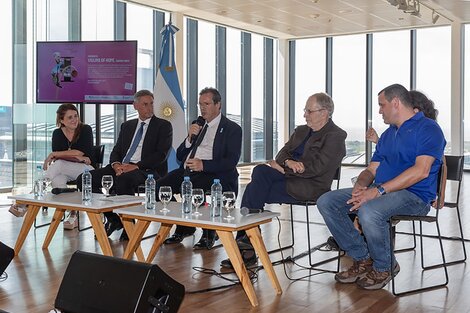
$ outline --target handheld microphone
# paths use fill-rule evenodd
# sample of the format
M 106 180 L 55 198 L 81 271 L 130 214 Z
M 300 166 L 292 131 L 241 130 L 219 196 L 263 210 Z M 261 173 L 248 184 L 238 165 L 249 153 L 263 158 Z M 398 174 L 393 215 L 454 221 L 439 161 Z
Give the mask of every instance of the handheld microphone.
M 204 127 L 205 122 L 204 118 L 201 116 L 200 116 L 190 124 L 196 124 L 202 127 L 203 125 Z M 193 143 L 195 139 L 196 139 L 198 135 L 196 135 L 192 134 L 190 139 L 191 141 L 191 143 Z
M 77 189 L 75 188 L 54 188 L 50 191 L 54 194 L 57 195 L 62 193 L 73 192 L 77 191 Z
M 253 209 L 245 207 L 241 207 L 240 210 L 241 215 L 244 216 L 248 215 L 249 214 L 256 214 L 261 213 L 265 210 L 261 209 Z

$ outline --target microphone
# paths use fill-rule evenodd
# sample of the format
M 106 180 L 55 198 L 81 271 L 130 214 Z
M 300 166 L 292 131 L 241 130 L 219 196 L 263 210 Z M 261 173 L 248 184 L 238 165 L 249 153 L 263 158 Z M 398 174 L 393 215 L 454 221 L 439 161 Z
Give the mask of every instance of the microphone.
M 73 192 L 77 191 L 77 189 L 75 188 L 54 188 L 50 191 L 54 194 L 57 195 L 62 193 Z
M 203 125 L 204 127 L 205 122 L 204 118 L 201 116 L 200 116 L 190 124 L 196 124 L 202 127 Z M 192 144 L 198 135 L 195 135 L 193 134 L 190 139 L 191 141 Z
M 241 207 L 240 212 L 242 216 L 245 216 L 249 214 L 256 214 L 261 213 L 265 210 L 261 209 L 253 209 L 245 207 Z

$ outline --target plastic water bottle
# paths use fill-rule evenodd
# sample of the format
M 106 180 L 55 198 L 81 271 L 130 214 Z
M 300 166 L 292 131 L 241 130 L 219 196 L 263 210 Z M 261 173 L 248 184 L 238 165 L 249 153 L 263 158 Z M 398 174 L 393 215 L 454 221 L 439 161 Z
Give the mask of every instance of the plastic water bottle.
M 182 207 L 182 212 L 183 214 L 187 214 L 191 213 L 192 207 L 192 184 L 189 177 L 185 176 L 183 181 L 181 185 L 181 189 Z
M 40 197 L 44 196 L 44 173 L 41 165 L 37 165 L 34 175 L 33 189 L 33 193 L 35 197 Z
M 222 186 L 219 179 L 214 179 L 214 181 L 211 187 L 211 217 L 216 217 L 221 216 L 222 208 Z
M 156 193 L 155 195 L 156 187 L 156 182 L 154 178 L 153 179 L 153 174 L 148 174 L 147 178 L 145 182 L 145 208 L 149 210 L 155 210 L 156 206 Z
M 92 200 L 92 176 L 89 170 L 90 169 L 85 169 L 83 174 L 82 175 L 82 201 L 87 202 Z

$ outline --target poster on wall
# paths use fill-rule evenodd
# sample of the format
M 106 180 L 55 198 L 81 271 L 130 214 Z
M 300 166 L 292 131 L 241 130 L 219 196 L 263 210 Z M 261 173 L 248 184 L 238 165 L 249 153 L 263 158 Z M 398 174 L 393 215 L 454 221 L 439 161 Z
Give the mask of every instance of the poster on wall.
M 75 42 L 37 42 L 37 84 L 36 103 L 103 103 L 128 104 L 133 102 L 133 96 L 136 91 L 137 63 L 137 41 L 79 41 Z

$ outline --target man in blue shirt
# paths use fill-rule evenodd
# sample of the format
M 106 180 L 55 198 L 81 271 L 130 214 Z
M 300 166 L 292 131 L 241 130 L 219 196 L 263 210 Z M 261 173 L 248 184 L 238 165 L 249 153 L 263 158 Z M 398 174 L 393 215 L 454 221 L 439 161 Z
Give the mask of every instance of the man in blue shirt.
M 422 112 L 415 113 L 408 91 L 402 85 L 394 84 L 382 90 L 378 96 L 380 111 L 385 123 L 391 125 L 381 136 L 370 164 L 359 176 L 353 188 L 342 189 L 329 192 L 320 197 L 317 202 L 318 208 L 331 232 L 341 248 L 354 260 L 353 265 L 347 270 L 334 275 L 339 283 L 355 283 L 360 287 L 366 289 L 381 289 L 391 280 L 390 265 L 391 256 L 388 219 L 394 215 L 425 215 L 429 212 L 430 204 L 436 197 L 437 179 L 446 142 L 441 129 L 436 122 L 425 117 Z M 357 214 L 361 222 L 362 230 L 367 239 L 367 243 L 355 228 L 348 215 L 352 213 Z M 395 261 L 393 276 L 399 272 L 399 264 Z

